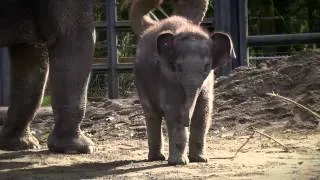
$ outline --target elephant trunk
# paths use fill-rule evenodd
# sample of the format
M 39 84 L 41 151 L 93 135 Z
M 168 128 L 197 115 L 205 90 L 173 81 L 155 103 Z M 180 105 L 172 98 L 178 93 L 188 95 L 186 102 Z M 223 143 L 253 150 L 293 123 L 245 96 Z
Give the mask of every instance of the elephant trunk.
M 192 118 L 196 103 L 198 97 L 200 93 L 200 86 L 202 85 L 193 84 L 188 86 L 184 85 L 185 89 L 185 102 L 183 107 L 182 108 L 182 117 L 183 119 L 185 128 L 190 126 L 191 118 Z
M 140 35 L 141 35 L 143 31 L 144 31 L 149 27 L 156 23 L 155 22 L 148 14 L 149 12 L 160 5 L 162 5 L 161 4 L 163 0 L 132 0 L 132 2 L 129 14 L 129 18 L 131 22 L 131 26 L 135 34 L 139 36 Z

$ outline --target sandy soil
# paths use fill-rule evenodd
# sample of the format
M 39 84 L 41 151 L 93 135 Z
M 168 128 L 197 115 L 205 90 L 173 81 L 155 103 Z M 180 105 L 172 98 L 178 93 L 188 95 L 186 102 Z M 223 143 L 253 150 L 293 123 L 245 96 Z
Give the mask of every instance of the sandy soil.
M 113 100 L 98 98 L 91 98 L 88 107 L 86 116 L 81 127 L 89 137 L 93 139 L 97 145 L 96 153 L 88 155 L 65 155 L 48 153 L 46 146 L 46 140 L 53 125 L 53 120 L 51 108 L 42 108 L 35 120 L 31 124 L 33 133 L 40 141 L 43 149 L 30 151 L 20 151 L 16 152 L 0 151 L 0 179 L 158 179 L 320 179 L 320 132 L 318 128 L 318 120 L 306 112 L 278 98 L 265 95 L 265 93 L 274 91 L 303 104 L 319 113 L 320 109 L 320 52 L 304 52 L 291 58 L 278 61 L 271 60 L 261 64 L 256 68 L 239 68 L 229 77 L 219 78 L 215 89 L 216 93 L 214 123 L 209 131 L 208 140 L 208 163 L 191 163 L 185 166 L 168 166 L 166 161 L 147 162 L 147 143 L 143 114 L 138 100 L 135 96 L 125 99 Z M 254 129 L 266 133 L 282 143 L 288 150 L 271 140 L 257 133 L 241 150 L 234 159 L 230 158 L 247 139 Z M 168 156 L 168 141 L 166 136 L 165 151 Z
M 0 151 L 0 179 L 320 179 L 320 133 L 312 131 L 296 131 L 284 130 L 281 128 L 266 131 L 271 135 L 290 148 L 289 152 L 284 151 L 280 146 L 265 138 L 257 135 L 252 139 L 249 142 L 234 159 L 229 159 L 246 139 L 248 136 L 233 136 L 233 133 L 222 133 L 222 136 L 211 134 L 208 139 L 208 151 L 209 163 L 194 163 L 184 166 L 168 166 L 166 161 L 158 162 L 146 162 L 147 146 L 145 138 L 131 138 L 127 139 L 107 137 L 107 139 L 100 143 L 96 153 L 89 155 L 69 155 L 51 154 L 45 149 L 37 151 L 31 151 L 9 152 Z

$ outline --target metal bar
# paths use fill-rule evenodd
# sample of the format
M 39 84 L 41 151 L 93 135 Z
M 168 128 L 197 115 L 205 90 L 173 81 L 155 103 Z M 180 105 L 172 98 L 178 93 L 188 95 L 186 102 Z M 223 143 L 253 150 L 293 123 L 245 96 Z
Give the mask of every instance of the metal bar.
M 240 52 L 241 42 L 240 43 L 239 24 L 239 1 L 231 1 L 230 4 L 231 22 L 230 27 L 230 34 L 233 42 L 234 48 L 236 54 L 236 58 L 232 60 L 231 64 L 231 68 L 233 68 L 229 71 L 231 72 L 231 70 L 239 66 L 240 66 L 240 55 L 239 57 Z
M 248 29 L 248 23 L 247 0 L 239 0 L 238 13 L 240 14 L 238 14 L 239 40 L 239 50 L 237 55 L 239 58 L 240 64 L 238 65 L 243 66 L 248 66 L 248 57 L 249 53 L 247 45 Z
M 4 75 L 3 71 L 4 73 L 4 69 L 3 64 L 4 66 L 3 57 L 3 48 L 0 48 L 0 106 L 3 106 L 4 104 Z
M 216 4 L 215 9 L 216 13 L 215 15 L 217 24 L 216 25 L 216 30 L 220 31 L 224 31 L 228 33 L 230 33 L 231 29 L 231 10 L 230 1 L 232 0 L 216 0 Z
M 131 22 L 128 20 L 122 20 L 120 21 L 116 21 L 116 26 L 117 30 L 122 31 L 126 31 L 131 30 Z M 208 27 L 212 27 L 215 21 L 214 17 L 207 17 L 209 18 L 204 18 L 203 23 L 202 21 L 201 26 Z M 95 27 L 98 28 L 104 28 L 108 27 L 108 23 L 105 21 L 99 21 L 95 22 Z
M 109 59 L 108 64 L 108 68 L 110 69 L 108 72 L 108 94 L 109 98 L 113 99 L 118 98 L 119 94 L 118 95 L 119 85 L 119 80 L 117 70 L 116 71 L 118 61 L 117 52 L 117 44 L 116 23 L 116 0 L 106 0 L 107 8 L 106 7 L 106 12 L 108 24 L 107 32 L 108 44 L 108 55 Z
M 9 53 L 8 48 L 3 48 L 3 64 L 4 84 L 4 105 L 7 106 L 9 105 L 10 101 L 10 97 L 11 79 L 11 66 Z
M 133 70 L 133 64 L 131 63 L 125 63 L 121 64 L 118 64 L 116 70 L 119 72 L 132 72 Z M 103 63 L 96 63 L 92 65 L 93 67 L 92 69 L 94 70 L 109 71 L 110 69 L 107 64 Z
M 215 13 L 214 15 L 216 19 L 215 23 L 214 27 L 215 25 L 215 30 L 218 31 L 221 29 L 221 17 L 220 19 L 221 15 L 221 7 L 220 9 L 221 4 L 221 0 L 215 0 L 214 13 Z
M 257 46 L 276 45 L 280 45 L 299 44 L 306 44 L 319 43 L 320 41 L 320 33 L 303 33 L 299 34 L 290 34 L 270 35 L 264 35 L 248 36 L 248 38 L 247 42 L 248 46 Z
M 280 20 L 285 19 L 281 16 L 270 16 L 268 17 L 250 17 L 247 19 L 261 20 Z
M 8 106 L 10 101 L 10 82 L 11 80 L 9 54 L 7 48 L 0 48 L 0 106 Z
M 278 59 L 287 58 L 291 56 L 289 55 L 280 55 L 276 56 L 250 56 L 249 59 L 252 60 L 261 60 L 274 59 Z M 120 63 L 122 64 L 118 64 L 117 68 L 116 68 L 118 72 L 132 72 L 133 70 L 133 64 L 131 63 Z M 92 69 L 98 71 L 108 71 L 109 69 L 107 64 L 103 63 L 94 63 Z
M 232 33 L 231 26 L 231 1 L 233 0 L 215 0 L 215 24 L 215 31 L 222 31 L 230 34 Z M 232 69 L 232 63 L 229 63 L 224 66 L 219 68 L 219 75 L 229 75 Z
M 291 57 L 289 56 L 277 56 L 263 57 L 255 57 L 253 56 L 248 58 L 251 60 L 259 60 L 257 61 L 261 60 L 276 59 L 281 59 Z

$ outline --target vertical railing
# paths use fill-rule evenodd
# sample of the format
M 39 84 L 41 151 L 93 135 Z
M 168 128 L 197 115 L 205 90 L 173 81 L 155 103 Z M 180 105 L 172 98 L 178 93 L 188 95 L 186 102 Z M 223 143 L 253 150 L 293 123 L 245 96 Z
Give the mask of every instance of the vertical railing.
M 116 23 L 117 19 L 116 4 L 116 0 L 106 0 L 106 4 L 107 6 L 106 10 L 107 22 L 107 36 L 108 56 L 108 68 L 109 66 L 108 73 L 108 94 L 109 98 L 113 99 L 118 98 L 119 94 L 118 95 L 119 89 L 119 81 L 117 69 L 118 60 L 117 51 L 117 40 Z
M 8 52 L 6 48 L 0 48 L 0 106 L 7 106 L 9 103 L 10 85 L 10 67 L 9 56 Z
M 215 26 L 215 31 L 220 31 L 228 33 L 231 35 L 233 41 L 235 41 L 235 36 L 233 36 L 231 32 L 232 30 L 232 26 L 231 28 L 232 23 L 231 8 L 231 4 L 233 0 L 215 0 L 215 7 L 214 5 L 215 11 L 215 23 L 214 28 Z M 220 68 L 220 74 L 218 75 L 226 75 L 230 73 L 232 69 L 232 63 L 229 63 L 224 66 Z
M 3 64 L 4 66 L 3 57 L 3 48 L 0 48 L 0 106 L 4 104 L 4 76 L 3 69 L 4 71 Z
M 248 0 L 239 0 L 238 13 L 238 24 L 239 30 L 238 28 L 239 34 L 239 47 L 238 52 L 239 54 L 237 55 L 239 59 L 238 60 L 240 66 L 248 66 L 249 64 L 249 50 L 247 45 L 248 31 Z
M 248 33 L 247 32 L 248 27 L 247 22 L 247 0 L 215 0 L 215 31 L 222 31 L 230 34 L 232 39 L 234 43 L 235 52 L 238 57 L 230 63 L 221 68 L 221 75 L 226 75 L 230 74 L 233 68 L 240 66 L 244 66 L 248 65 L 247 37 Z

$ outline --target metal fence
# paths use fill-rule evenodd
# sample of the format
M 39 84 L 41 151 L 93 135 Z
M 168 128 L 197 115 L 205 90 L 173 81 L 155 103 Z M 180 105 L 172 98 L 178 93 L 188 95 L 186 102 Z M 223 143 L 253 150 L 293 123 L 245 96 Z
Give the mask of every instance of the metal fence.
M 237 58 L 233 60 L 233 62 L 223 68 L 221 72 L 225 75 L 229 74 L 233 68 L 240 66 L 247 66 L 249 54 L 248 51 L 248 46 L 284 45 L 291 44 L 299 44 L 320 43 L 320 33 L 283 34 L 279 35 L 262 35 L 248 36 L 248 25 L 247 0 L 215 0 L 215 18 L 206 18 L 202 24 L 203 26 L 212 27 L 217 31 L 221 31 L 228 32 L 231 36 L 234 42 Z M 132 64 L 119 64 L 116 54 L 117 48 L 116 49 L 117 42 L 115 37 L 117 29 L 129 28 L 129 21 L 123 21 L 117 22 L 115 7 L 116 0 L 107 0 L 107 18 L 108 24 L 107 29 L 109 37 L 108 42 L 108 52 L 109 56 L 108 67 L 104 65 L 94 65 L 94 69 L 103 69 L 108 70 L 109 83 L 108 86 L 108 92 L 109 98 L 118 98 L 119 94 L 119 86 L 118 73 L 122 71 L 132 71 Z M 99 27 L 103 27 L 103 23 L 99 23 Z M 264 58 L 255 58 L 258 59 L 266 59 Z
M 3 57 L 3 51 L 5 50 L 1 49 L 0 50 L 0 86 L 1 84 L 0 93 L 0 103 L 4 102 L 4 87 L 3 89 L 4 85 L 4 76 L 3 69 L 4 71 L 3 62 L 4 58 Z
M 4 105 L 8 105 L 9 103 L 10 84 L 10 66 L 9 55 L 7 49 L 3 48 L 0 48 L 0 106 Z
M 221 72 L 225 75 L 229 74 L 233 68 L 240 66 L 247 66 L 249 57 L 248 48 L 250 46 L 282 45 L 293 44 L 299 44 L 320 43 L 320 33 L 285 34 L 271 35 L 262 35 L 248 36 L 248 25 L 247 0 L 215 0 L 215 18 L 206 18 L 202 24 L 202 26 L 213 28 L 217 31 L 223 31 L 229 33 L 233 40 L 237 57 L 233 62 L 222 68 Z M 130 31 L 130 21 L 117 21 L 116 0 L 106 0 L 106 22 L 96 22 L 96 28 L 107 28 L 107 46 L 108 56 L 105 63 L 93 64 L 93 71 L 107 71 L 108 78 L 106 83 L 108 92 L 108 98 L 119 98 L 119 73 L 126 72 L 132 72 L 133 68 L 132 64 L 126 63 L 118 63 L 117 46 L 117 31 Z M 8 97 L 4 92 L 4 89 L 8 89 L 7 85 L 3 82 L 4 76 L 9 76 L 9 73 L 5 74 L 1 72 L 0 75 L 0 105 L 3 105 Z M 3 64 L 3 59 L 0 50 L 0 66 L 1 70 L 6 67 L 1 67 Z M 257 58 L 260 60 L 264 58 Z

